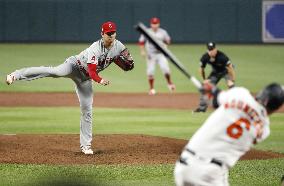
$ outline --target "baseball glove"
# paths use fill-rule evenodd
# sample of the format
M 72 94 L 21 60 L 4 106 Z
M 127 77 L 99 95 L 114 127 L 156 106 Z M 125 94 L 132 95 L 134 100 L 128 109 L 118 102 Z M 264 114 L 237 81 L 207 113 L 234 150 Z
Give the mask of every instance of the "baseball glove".
M 119 55 L 114 58 L 114 63 L 119 66 L 119 67 L 125 71 L 128 71 L 133 69 L 134 67 L 134 61 L 128 49 L 126 47 Z

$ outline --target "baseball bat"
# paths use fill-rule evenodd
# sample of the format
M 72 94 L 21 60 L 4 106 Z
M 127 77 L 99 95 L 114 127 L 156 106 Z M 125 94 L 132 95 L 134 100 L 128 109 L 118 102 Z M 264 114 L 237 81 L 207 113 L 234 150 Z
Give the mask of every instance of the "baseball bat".
M 136 26 L 135 24 L 135 29 L 145 36 L 148 40 L 150 42 L 161 52 L 183 73 L 187 78 L 191 80 L 191 82 L 199 89 L 197 90 L 201 90 L 202 85 L 201 85 L 200 81 L 190 74 L 188 72 L 184 66 L 183 65 L 171 51 L 165 47 L 165 45 L 160 41 L 156 39 L 152 35 L 148 30 L 146 26 L 143 23 L 139 22 Z

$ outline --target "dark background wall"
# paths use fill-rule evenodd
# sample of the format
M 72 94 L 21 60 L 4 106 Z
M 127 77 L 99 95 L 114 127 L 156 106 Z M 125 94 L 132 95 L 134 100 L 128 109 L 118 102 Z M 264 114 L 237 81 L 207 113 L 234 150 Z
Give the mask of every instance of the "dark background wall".
M 43 41 L 50 42 L 88 42 L 96 40 L 100 37 L 100 28 L 102 23 L 109 20 L 116 22 L 118 27 L 118 35 L 119 39 L 125 42 L 137 42 L 138 35 L 132 27 L 139 21 L 141 21 L 148 25 L 150 17 L 156 16 L 161 19 L 161 26 L 168 30 L 174 42 L 183 43 L 194 43 L 205 42 L 209 40 L 226 43 L 256 43 L 261 42 L 261 0 L 0 0 L 0 42 L 39 42 Z

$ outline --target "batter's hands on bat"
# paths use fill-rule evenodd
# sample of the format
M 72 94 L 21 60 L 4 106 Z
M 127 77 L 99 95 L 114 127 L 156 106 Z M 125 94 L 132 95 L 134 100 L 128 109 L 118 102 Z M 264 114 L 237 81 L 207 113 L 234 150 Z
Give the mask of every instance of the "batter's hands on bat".
M 99 83 L 104 86 L 109 85 L 110 82 L 107 80 L 101 79 L 101 81 Z
M 211 79 L 206 79 L 203 81 L 203 85 L 206 84 L 212 84 L 210 80 Z
M 205 99 L 206 100 L 210 101 L 213 97 L 215 92 L 218 90 L 216 86 L 209 81 L 211 80 L 206 80 L 202 83 L 202 87 L 200 91 L 202 95 Z

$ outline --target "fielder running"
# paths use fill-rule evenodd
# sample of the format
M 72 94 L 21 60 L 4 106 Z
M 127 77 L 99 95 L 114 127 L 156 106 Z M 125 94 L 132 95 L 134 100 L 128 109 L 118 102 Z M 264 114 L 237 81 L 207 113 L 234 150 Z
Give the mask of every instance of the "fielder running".
M 157 50 L 155 46 L 147 40 L 146 39 L 144 35 L 141 35 L 139 39 L 140 50 L 142 57 L 146 57 L 147 63 L 147 68 L 146 72 L 148 77 L 148 81 L 150 86 L 149 95 L 154 95 L 156 94 L 156 90 L 154 88 L 154 76 L 156 64 L 158 63 L 167 81 L 168 87 L 168 88 L 172 93 L 175 89 L 175 85 L 172 83 L 170 70 L 168 62 L 165 56 L 158 50 Z M 160 21 L 157 17 L 153 17 L 150 21 L 151 28 L 147 30 L 158 40 L 165 44 L 165 46 L 170 44 L 171 39 L 166 30 L 160 28 Z M 145 51 L 146 48 L 146 53 Z M 147 58 L 146 56 L 147 53 Z
M 269 122 L 268 116 L 281 107 L 284 101 L 284 88 L 274 82 L 266 87 L 254 98 L 247 89 L 239 87 L 232 88 L 227 91 L 220 91 L 211 84 L 204 84 L 203 91 L 206 97 L 213 97 L 213 106 L 218 107 L 216 111 L 212 113 L 202 126 L 193 136 L 185 147 L 180 157 L 176 164 L 174 173 L 176 186 L 195 186 L 199 185 L 214 186 L 225 186 L 229 185 L 228 178 L 228 170 L 235 165 L 239 158 L 247 152 L 253 145 L 262 141 L 268 137 L 270 133 Z
M 207 47 L 208 51 L 204 54 L 202 56 L 200 60 L 200 74 L 202 78 L 205 82 L 209 81 L 211 83 L 215 85 L 217 85 L 219 81 L 223 78 L 225 79 L 227 84 L 228 88 L 230 88 L 234 87 L 235 76 L 235 72 L 233 66 L 233 65 L 227 55 L 222 52 L 223 51 L 217 50 L 216 45 L 214 42 L 209 42 L 208 44 L 207 42 Z M 201 96 L 199 107 L 193 112 L 206 112 L 207 107 L 206 100 L 203 100 Z M 207 64 L 211 65 L 212 69 L 212 71 L 206 79 L 205 74 L 205 69 Z
M 104 86 L 109 85 L 109 81 L 100 77 L 98 73 L 107 68 L 113 61 L 125 71 L 130 70 L 135 66 L 133 60 L 129 52 L 121 42 L 116 39 L 116 25 L 112 22 L 107 22 L 102 25 L 101 34 L 102 38 L 94 43 L 88 48 L 81 52 L 80 54 L 67 58 L 63 64 L 55 67 L 34 67 L 19 69 L 6 76 L 6 83 L 9 85 L 18 80 L 23 80 L 28 81 L 46 77 L 64 77 L 72 79 L 74 82 L 76 87 L 76 91 L 80 104 L 81 111 L 80 128 L 80 143 L 81 151 L 85 154 L 94 154 L 91 148 L 92 134 L 92 113 L 93 95 L 92 80 Z M 128 58 L 124 60 L 128 63 L 128 66 L 122 64 L 122 58 Z

